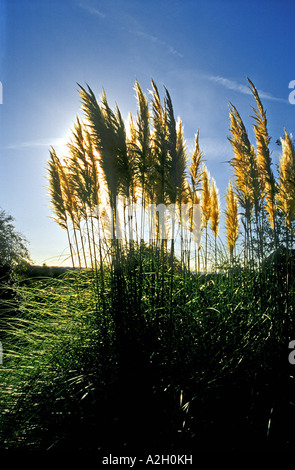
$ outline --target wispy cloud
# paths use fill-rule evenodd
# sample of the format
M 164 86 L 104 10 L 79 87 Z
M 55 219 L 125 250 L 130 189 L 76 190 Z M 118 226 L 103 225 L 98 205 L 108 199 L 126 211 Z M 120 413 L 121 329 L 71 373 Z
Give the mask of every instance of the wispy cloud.
M 231 153 L 231 147 L 229 142 L 225 139 L 217 138 L 205 137 L 202 141 L 202 150 L 210 159 L 217 160 L 221 162 L 224 162 L 228 160 Z
M 252 93 L 249 87 L 234 80 L 225 77 L 212 75 L 208 75 L 206 78 L 228 89 L 236 91 L 243 94 L 249 95 L 253 94 Z M 288 103 L 288 100 L 281 98 L 275 97 L 271 94 L 262 90 L 258 90 L 258 91 L 260 98 L 275 101 L 281 102 Z
M 130 33 L 139 37 L 141 37 L 146 40 L 157 44 L 165 48 L 169 53 L 177 56 L 181 58 L 183 58 L 183 54 L 182 54 L 172 46 L 160 39 L 158 37 L 142 31 L 140 30 L 129 30 Z
M 66 145 L 68 141 L 67 138 L 63 137 L 62 138 L 44 139 L 33 141 L 28 141 L 18 142 L 13 144 L 9 144 L 4 148 L 13 150 L 29 148 L 46 147 L 62 147 Z
M 83 3 L 79 3 L 79 6 L 85 10 L 92 15 L 97 16 L 99 16 L 101 18 L 105 18 L 106 16 L 106 14 L 97 9 L 97 8 L 87 4 Z
M 112 18 L 113 21 L 116 17 L 123 26 L 121 26 L 122 29 L 127 31 L 131 34 L 144 39 L 147 41 L 154 43 L 160 46 L 165 49 L 169 54 L 174 55 L 178 57 L 183 58 L 183 54 L 178 51 L 175 47 L 162 40 L 158 37 L 152 34 L 145 32 L 141 30 L 137 20 L 132 15 L 128 14 L 124 10 L 124 13 L 122 12 L 119 17 L 115 14 Z M 80 2 L 78 5 L 83 9 L 93 16 L 97 16 L 101 18 L 106 18 L 106 14 L 94 6 L 89 3 L 84 3 Z M 129 28 L 125 25 L 129 22 Z M 130 28 L 130 23 L 132 25 Z
M 200 137 L 200 146 L 201 150 L 205 156 L 208 161 L 216 161 L 222 163 L 228 160 L 231 153 L 231 148 L 230 144 L 226 138 L 222 139 L 223 138 L 212 137 L 206 136 L 208 137 Z M 190 138 L 191 139 L 186 139 L 187 148 L 189 153 L 192 154 L 194 149 L 195 144 L 195 140 Z

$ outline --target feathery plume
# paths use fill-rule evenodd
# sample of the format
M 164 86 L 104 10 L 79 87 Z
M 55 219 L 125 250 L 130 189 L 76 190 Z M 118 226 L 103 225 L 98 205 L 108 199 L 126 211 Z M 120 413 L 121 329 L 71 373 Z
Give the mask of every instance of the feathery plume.
M 213 231 L 214 237 L 214 249 L 215 267 L 216 269 L 217 263 L 217 239 L 219 230 L 220 214 L 220 206 L 218 190 L 214 178 L 212 178 L 211 197 L 211 209 L 210 213 L 211 225 L 211 230 Z
M 291 230 L 291 223 L 295 218 L 295 152 L 292 133 L 289 135 L 285 129 L 284 131 L 284 138 L 281 138 L 282 149 L 282 153 L 279 164 L 279 171 L 278 188 L 277 199 L 280 210 L 283 212 L 285 219 L 286 226 Z
M 51 204 L 53 208 L 56 218 L 53 218 L 58 224 L 62 229 L 67 229 L 67 215 L 66 210 L 65 203 L 62 190 L 62 185 L 60 175 L 60 171 L 61 163 L 58 157 L 54 148 L 51 148 L 50 153 L 50 159 L 48 163 L 48 174 L 49 186 L 49 194 L 51 198 Z
M 136 121 L 136 130 L 137 138 L 135 141 L 137 144 L 137 165 L 140 182 L 143 194 L 143 205 L 145 202 L 145 196 L 146 182 L 149 176 L 151 164 L 151 152 L 150 129 L 150 116 L 148 104 L 148 99 L 143 93 L 138 81 L 136 81 L 135 86 L 135 90 L 136 90 L 138 107 Z
M 257 90 L 251 80 L 247 78 L 251 90 L 256 102 L 257 108 L 252 107 L 254 114 L 252 117 L 254 121 L 254 131 L 256 139 L 257 156 L 260 190 L 261 195 L 260 199 L 265 200 L 264 208 L 267 214 L 269 222 L 274 232 L 275 245 L 277 244 L 276 235 L 276 184 L 274 175 L 271 167 L 272 163 L 269 147 L 270 139 L 267 129 L 267 122 L 266 113 L 264 109 Z
M 99 105 L 92 90 L 88 86 L 88 92 L 80 85 L 80 95 L 82 99 L 82 108 L 88 120 L 94 145 L 100 156 L 100 163 L 105 179 L 109 193 L 109 196 L 112 209 L 114 210 L 116 205 L 116 199 L 119 189 L 118 147 L 117 149 L 118 138 L 116 134 L 116 131 L 118 124 L 115 114 L 110 108 L 107 101 L 106 95 L 104 89 L 101 98 L 102 105 Z
M 230 161 L 230 163 L 233 169 L 235 178 L 235 185 L 241 206 L 244 210 L 246 219 L 250 221 L 251 214 L 254 202 L 254 192 L 257 176 L 257 167 L 255 161 L 255 155 L 251 146 L 245 126 L 236 108 L 230 103 L 230 131 L 232 136 L 228 139 L 232 145 L 234 156 Z
M 230 254 L 230 261 L 233 262 L 233 252 L 238 236 L 239 230 L 238 209 L 238 205 L 237 198 L 233 190 L 232 182 L 230 180 L 226 193 L 226 234 L 227 242 Z
M 205 269 L 207 272 L 207 248 L 208 224 L 210 219 L 211 211 L 211 200 L 210 179 L 210 175 L 207 168 L 203 162 L 202 181 L 202 199 L 201 203 L 202 215 L 202 225 L 205 230 Z
M 74 259 L 72 244 L 70 237 L 69 230 L 67 212 L 67 206 L 66 197 L 64 193 L 63 187 L 64 183 L 63 176 L 63 170 L 62 165 L 56 153 L 55 149 L 51 146 L 50 155 L 50 159 L 48 163 L 48 167 L 49 193 L 53 210 L 56 216 L 53 220 L 57 222 L 60 227 L 66 230 L 70 251 L 71 258 L 73 267 L 75 266 Z
M 214 178 L 212 178 L 211 197 L 211 208 L 210 212 L 211 224 L 211 229 L 214 233 L 214 237 L 217 238 L 219 230 L 220 212 L 220 205 L 218 191 Z
M 252 227 L 252 223 L 253 207 L 255 210 L 255 214 L 258 214 L 258 201 L 260 196 L 257 159 L 254 149 L 249 140 L 247 132 L 243 122 L 236 108 L 230 102 L 230 128 L 231 136 L 229 140 L 232 145 L 234 156 L 230 161 L 235 177 L 234 183 L 239 203 L 243 211 L 243 223 L 245 230 L 245 261 L 249 259 L 251 246 L 253 250 Z
M 203 154 L 200 149 L 199 140 L 199 129 L 195 137 L 195 146 L 194 151 L 192 157 L 191 164 L 189 168 L 189 172 L 191 181 L 192 190 L 193 194 L 200 188 L 202 177 L 201 164 L 203 161 Z
M 153 112 L 152 116 L 153 124 L 152 147 L 155 175 L 154 173 L 155 180 L 154 184 L 155 190 L 156 203 L 166 203 L 166 193 L 168 174 L 170 163 L 167 141 L 167 109 L 163 109 L 158 89 L 154 81 L 152 80 L 152 110 Z
M 211 200 L 210 179 L 210 175 L 207 168 L 203 162 L 202 177 L 202 200 L 201 204 L 202 208 L 202 224 L 205 229 L 208 225 L 210 219 L 211 209 Z

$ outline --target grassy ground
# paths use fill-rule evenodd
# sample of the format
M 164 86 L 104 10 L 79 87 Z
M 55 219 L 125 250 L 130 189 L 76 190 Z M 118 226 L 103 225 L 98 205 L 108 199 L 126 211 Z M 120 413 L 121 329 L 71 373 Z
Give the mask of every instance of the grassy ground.
M 293 366 L 288 361 L 288 343 L 295 338 L 293 315 L 294 298 L 292 281 L 276 270 L 267 268 L 260 272 L 244 269 L 229 270 L 226 274 L 197 276 L 185 273 L 160 259 L 160 254 L 145 254 L 142 260 L 138 254 L 123 256 L 115 270 L 107 269 L 96 277 L 90 272 L 69 271 L 58 278 L 37 278 L 18 281 L 15 286 L 16 298 L 3 306 L 2 323 L 3 363 L 1 367 L 1 449 L 96 450 L 125 453 L 127 449 L 162 452 L 207 449 L 282 449 L 295 447 L 293 424 L 295 418 Z

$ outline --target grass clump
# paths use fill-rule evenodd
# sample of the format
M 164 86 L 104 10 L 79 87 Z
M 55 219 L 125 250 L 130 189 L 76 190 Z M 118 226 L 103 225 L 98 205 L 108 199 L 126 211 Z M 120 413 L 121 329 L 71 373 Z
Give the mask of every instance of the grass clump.
M 105 272 L 103 300 L 97 301 L 97 291 L 90 286 L 93 282 L 90 272 L 70 272 L 57 279 L 36 279 L 18 286 L 17 314 L 6 329 L 4 362 L 1 370 L 2 386 L 0 395 L 2 448 L 106 450 L 141 449 L 147 451 L 180 449 L 270 447 L 274 445 L 283 448 L 294 444 L 288 425 L 293 415 L 291 395 L 294 387 L 287 358 L 288 335 L 293 325 L 285 310 L 287 299 L 267 272 L 255 275 L 243 269 L 221 275 L 192 276 L 175 271 L 171 313 L 169 259 L 159 272 L 151 270 L 154 254 L 146 252 L 141 265 L 137 262 L 143 254 L 135 250 L 131 270 L 130 258 L 122 254 L 120 269 Z M 283 419 L 287 419 L 287 425 L 282 426 Z

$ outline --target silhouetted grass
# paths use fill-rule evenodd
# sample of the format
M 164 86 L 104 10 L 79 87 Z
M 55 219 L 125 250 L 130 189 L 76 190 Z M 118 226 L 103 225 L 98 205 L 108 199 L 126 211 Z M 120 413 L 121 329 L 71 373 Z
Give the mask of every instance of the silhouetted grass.
M 286 291 L 284 278 L 278 278 L 273 268 L 265 268 L 261 273 L 245 268 L 228 269 L 222 274 L 210 274 L 199 276 L 182 272 L 177 265 L 173 271 L 173 290 L 171 296 L 171 265 L 155 250 L 120 252 L 120 264 L 104 270 L 104 287 L 94 279 L 91 271 L 71 271 L 56 279 L 32 279 L 28 282 L 21 281 L 15 287 L 17 294 L 13 306 L 14 314 L 5 326 L 3 365 L 1 369 L 1 449 L 99 450 L 122 451 L 128 449 L 160 452 L 178 450 L 257 448 L 289 448 L 295 445 L 292 429 L 294 381 L 292 367 L 288 361 L 288 344 L 294 330 L 293 313 L 294 296 L 291 283 Z

